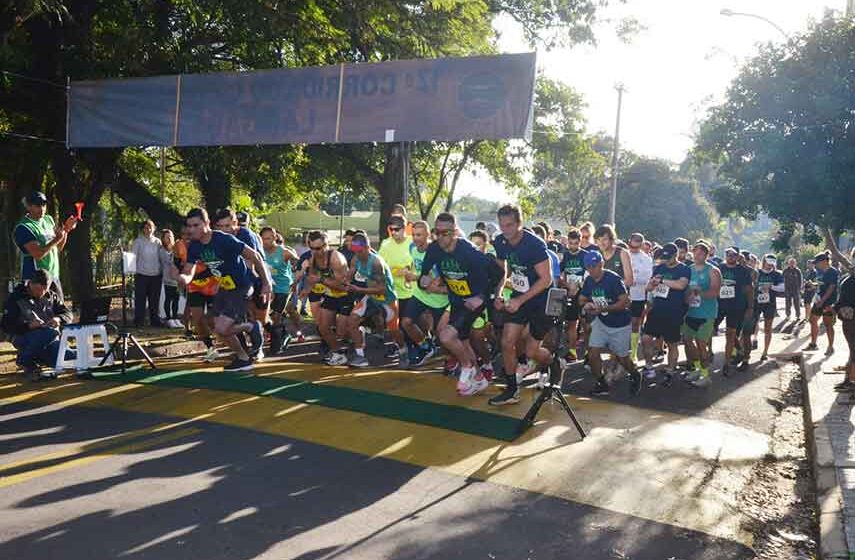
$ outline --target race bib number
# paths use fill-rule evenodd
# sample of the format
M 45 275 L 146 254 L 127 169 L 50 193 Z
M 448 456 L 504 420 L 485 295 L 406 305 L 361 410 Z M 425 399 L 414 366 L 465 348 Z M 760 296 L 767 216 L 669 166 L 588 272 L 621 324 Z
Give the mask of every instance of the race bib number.
M 530 287 L 528 277 L 522 274 L 516 273 L 511 274 L 511 283 L 513 290 L 519 293 L 525 293 L 529 291 Z
M 320 283 L 316 283 L 312 288 L 312 292 L 316 294 L 324 294 L 326 290 L 324 285 Z
M 670 292 L 670 287 L 664 284 L 658 284 L 654 290 L 654 297 L 661 298 L 667 298 Z
M 757 298 L 757 302 L 761 304 L 766 304 L 770 302 L 770 294 L 765 292 L 762 292 L 758 294 Z
M 449 290 L 455 295 L 463 297 L 472 295 L 471 290 L 469 286 L 468 281 L 464 279 L 446 279 L 446 283 Z
M 565 274 L 565 280 L 568 284 L 573 285 L 580 285 L 582 282 L 582 276 L 574 275 L 567 274 L 566 276 Z
M 735 286 L 722 286 L 720 289 L 720 293 L 719 295 L 720 299 L 734 299 L 736 296 L 736 290 Z
M 596 296 L 592 298 L 593 303 L 599 307 L 603 308 L 609 305 L 607 298 L 603 297 L 596 297 Z M 608 312 L 603 311 L 600 315 L 604 316 L 608 315 Z
M 236 285 L 233 278 L 229 275 L 219 277 L 219 287 L 224 290 L 229 291 L 236 289 Z

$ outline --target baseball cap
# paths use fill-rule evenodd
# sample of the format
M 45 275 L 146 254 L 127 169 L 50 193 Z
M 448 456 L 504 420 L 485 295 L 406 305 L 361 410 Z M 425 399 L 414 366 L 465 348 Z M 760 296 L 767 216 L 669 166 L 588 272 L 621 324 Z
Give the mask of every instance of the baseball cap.
M 239 225 L 244 226 L 248 223 L 249 217 L 248 213 L 244 211 L 238 211 L 236 214 L 236 218 L 239 224 Z
M 661 254 L 661 258 L 666 260 L 670 260 L 672 258 L 677 255 L 678 251 L 677 245 L 673 243 L 667 243 L 662 247 Z
M 830 258 L 828 253 L 823 252 L 816 255 L 815 256 L 813 260 L 815 264 L 816 263 L 823 261 L 829 260 L 829 258 Z
M 590 251 L 585 254 L 583 259 L 584 267 L 589 268 L 594 267 L 603 262 L 603 258 L 599 251 Z
M 27 203 L 33 205 L 47 205 L 47 198 L 43 192 L 37 191 L 32 191 L 26 198 Z
M 740 254 L 740 250 L 739 247 L 735 246 L 729 246 L 725 251 L 726 255 L 728 253 L 732 253 L 738 256 Z

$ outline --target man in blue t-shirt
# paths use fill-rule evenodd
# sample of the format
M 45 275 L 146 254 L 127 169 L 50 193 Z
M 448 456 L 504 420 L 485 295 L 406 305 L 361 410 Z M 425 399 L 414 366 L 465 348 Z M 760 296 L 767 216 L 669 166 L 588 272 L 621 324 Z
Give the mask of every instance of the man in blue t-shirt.
M 839 270 L 830 265 L 830 253 L 824 252 L 815 256 L 814 261 L 817 276 L 815 281 L 818 285 L 811 311 L 811 343 L 806 347 L 805 351 L 814 351 L 818 349 L 817 344 L 820 316 L 825 325 L 828 342 L 827 355 L 831 355 L 833 351 L 834 337 L 834 327 L 836 316 L 833 307 L 838 298 L 838 288 L 840 276 Z
M 654 339 L 662 338 L 668 346 L 668 367 L 666 374 L 666 385 L 676 372 L 679 355 L 679 343 L 681 339 L 681 328 L 688 308 L 685 296 L 691 277 L 691 269 L 680 260 L 680 250 L 675 243 L 667 243 L 662 248 L 660 254 L 663 263 L 654 267 L 652 276 L 647 286 L 648 293 L 652 294 L 652 307 L 647 316 L 642 332 L 642 346 L 647 366 L 645 370 L 650 378 L 655 377 L 655 373 L 651 366 L 656 351 Z
M 541 344 L 555 323 L 546 313 L 546 303 L 548 291 L 553 283 L 550 257 L 544 240 L 533 233 L 523 229 L 521 209 L 512 205 L 505 205 L 498 210 L 497 219 L 502 233 L 496 236 L 493 242 L 498 262 L 510 282 L 511 294 L 507 301 L 501 296 L 506 284 L 504 280 L 495 288 L 495 309 L 505 314 L 501 343 L 504 369 L 507 380 L 506 388 L 501 394 L 490 399 L 489 403 L 495 405 L 514 404 L 519 402 L 518 378 L 516 374 L 518 343 L 523 342 L 527 359 L 534 361 L 542 368 L 548 367 L 552 360 L 552 353 Z M 520 374 L 527 373 L 528 368 Z
M 631 342 L 631 315 L 629 311 L 630 302 L 628 292 L 622 278 L 617 274 L 609 270 L 605 270 L 602 254 L 596 250 L 585 253 L 583 260 L 588 275 L 584 281 L 579 296 L 579 304 L 583 312 L 587 314 L 591 329 L 588 346 L 588 357 L 591 370 L 597 381 L 591 395 L 608 395 L 609 387 L 603 373 L 602 352 L 610 351 L 630 375 L 632 394 L 637 395 L 641 388 L 641 376 L 636 369 L 630 356 Z
M 235 354 L 234 360 L 223 369 L 227 371 L 243 371 L 252 369 L 252 361 L 238 340 L 238 335 L 252 330 L 253 324 L 246 321 L 246 300 L 252 289 L 253 280 L 247 262 L 261 273 L 260 299 L 267 305 L 271 294 L 271 279 L 260 254 L 232 235 L 218 231 L 211 230 L 207 212 L 199 207 L 187 213 L 186 222 L 191 238 L 187 253 L 187 262 L 179 278 L 179 284 L 184 288 L 192 281 L 197 263 L 205 264 L 218 281 L 219 288 L 214 298 L 212 309 L 215 331 Z
M 253 328 L 249 333 L 252 344 L 250 355 L 255 360 L 260 360 L 264 356 L 262 348 L 263 342 L 263 326 L 269 322 L 269 304 L 264 304 L 260 298 L 261 292 L 261 272 L 253 267 L 251 262 L 247 261 L 252 279 L 252 295 L 247 301 L 247 311 L 252 320 Z M 264 261 L 266 257 L 261 238 L 254 232 L 239 223 L 236 212 L 229 208 L 217 210 L 214 216 L 213 223 L 213 229 L 232 235 L 259 254 Z
M 422 264 L 419 285 L 428 291 L 435 290 L 443 281 L 447 288 L 450 307 L 449 323 L 438 330 L 440 342 L 460 363 L 461 370 L 456 390 L 462 395 L 471 395 L 481 391 L 489 384 L 477 367 L 477 359 L 468 339 L 474 322 L 483 313 L 488 297 L 488 259 L 471 242 L 459 236 L 455 216 L 450 213 L 440 213 L 435 220 L 436 241 L 429 245 Z M 430 273 L 435 270 L 439 271 L 439 279 Z

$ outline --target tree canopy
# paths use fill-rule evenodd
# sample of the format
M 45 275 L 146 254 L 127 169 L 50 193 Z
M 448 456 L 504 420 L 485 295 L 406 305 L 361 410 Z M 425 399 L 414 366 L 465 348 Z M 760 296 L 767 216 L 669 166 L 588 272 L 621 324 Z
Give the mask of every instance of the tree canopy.
M 747 63 L 728 90 L 724 103 L 712 109 L 702 125 L 694 155 L 699 161 L 716 163 L 723 181 L 711 191 L 716 205 L 723 214 L 735 213 L 753 220 L 762 212 L 782 223 L 782 233 L 793 232 L 797 223 L 811 231 L 818 226 L 828 226 L 838 230 L 855 226 L 855 190 L 851 185 L 855 164 L 855 138 L 853 114 L 855 95 L 855 59 L 852 54 L 855 43 L 855 28 L 851 19 L 836 19 L 829 14 L 805 33 L 782 45 L 768 45 L 762 48 L 760 54 Z

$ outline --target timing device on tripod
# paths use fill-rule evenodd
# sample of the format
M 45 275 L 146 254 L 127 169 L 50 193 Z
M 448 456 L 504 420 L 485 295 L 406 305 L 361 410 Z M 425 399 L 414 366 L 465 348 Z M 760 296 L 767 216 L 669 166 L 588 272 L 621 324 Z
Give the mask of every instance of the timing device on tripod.
M 138 350 L 151 369 L 156 371 L 156 366 L 154 362 L 147 352 L 141 346 L 136 338 L 128 331 L 127 318 L 127 305 L 126 282 L 128 274 L 134 274 L 136 270 L 136 261 L 134 253 L 122 252 L 121 294 L 122 302 L 122 325 L 118 330 L 117 336 L 109 351 L 102 359 L 98 367 L 100 367 L 107 363 L 111 356 L 119 361 L 122 375 L 126 374 L 127 364 L 127 355 L 129 346 L 132 345 Z
M 583 440 L 586 436 L 585 432 L 572 409 L 561 391 L 564 369 L 560 357 L 567 354 L 566 320 L 567 290 L 559 288 L 551 288 L 548 293 L 546 308 L 546 314 L 556 320 L 557 347 L 554 353 L 552 362 L 549 367 L 549 379 L 526 414 L 520 422 L 519 433 L 521 434 L 535 423 L 537 415 L 544 403 L 551 401 L 557 402 L 562 408 L 576 428 Z

